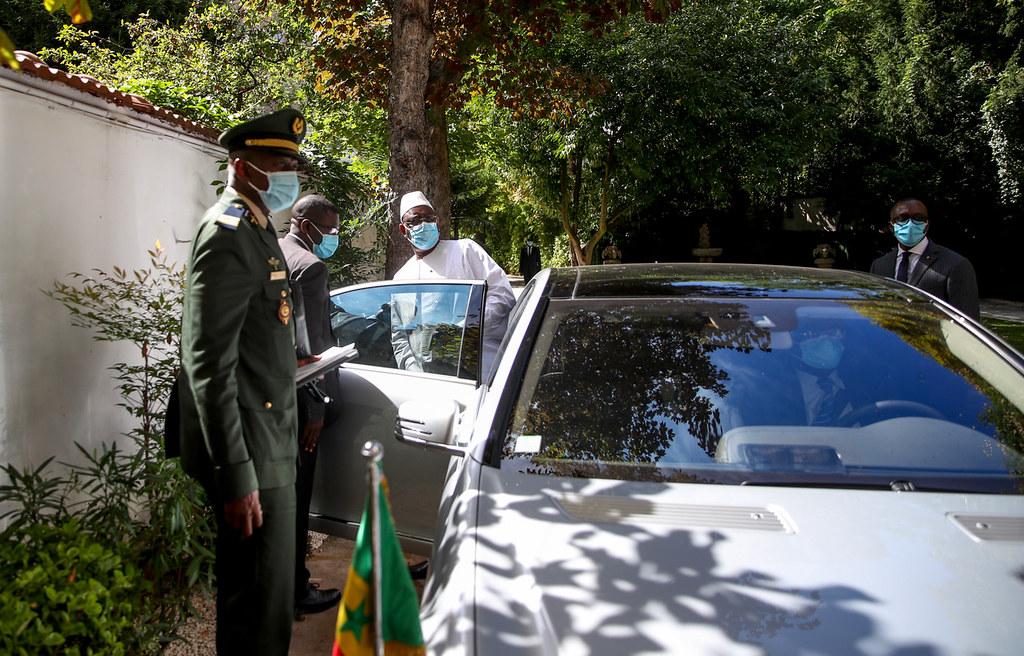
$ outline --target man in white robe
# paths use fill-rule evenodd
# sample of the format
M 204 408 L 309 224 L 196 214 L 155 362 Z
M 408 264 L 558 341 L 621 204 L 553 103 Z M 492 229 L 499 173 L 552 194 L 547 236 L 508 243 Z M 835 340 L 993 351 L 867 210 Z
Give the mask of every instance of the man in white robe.
M 415 191 L 403 195 L 400 204 L 401 219 L 400 232 L 412 245 L 415 255 L 393 275 L 395 280 L 434 279 L 457 279 L 486 280 L 488 286 L 486 304 L 484 311 L 484 329 L 482 363 L 482 373 L 486 378 L 505 333 L 509 313 L 516 300 L 506 274 L 481 246 L 469 239 L 440 240 L 437 225 L 437 218 L 431 203 L 422 192 Z M 400 367 L 413 370 L 422 370 L 417 363 L 420 359 L 396 349 L 396 358 Z M 423 310 L 425 315 L 428 308 L 425 298 Z

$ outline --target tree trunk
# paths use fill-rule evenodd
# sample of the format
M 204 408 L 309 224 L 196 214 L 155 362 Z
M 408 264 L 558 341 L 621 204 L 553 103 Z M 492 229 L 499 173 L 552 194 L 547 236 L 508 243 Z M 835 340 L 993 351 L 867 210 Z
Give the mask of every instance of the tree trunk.
M 607 231 L 609 222 L 608 219 L 608 200 L 610 168 L 610 163 L 606 160 L 601 186 L 600 197 L 599 224 L 597 229 L 588 241 L 584 248 L 584 258 L 587 265 L 592 264 L 594 252 L 598 244 Z
M 600 193 L 599 224 L 586 243 L 581 243 L 579 232 L 574 226 L 581 200 L 582 161 L 568 157 L 563 161 L 560 176 L 560 212 L 563 229 L 567 237 L 570 249 L 571 262 L 572 266 L 586 266 L 593 263 L 595 250 L 611 224 L 618 216 L 609 219 L 609 203 L 611 157 L 605 161 Z M 570 175 L 574 176 L 570 187 Z
M 582 253 L 577 235 L 572 226 L 572 221 L 570 216 L 571 198 L 568 179 L 570 166 L 569 158 L 566 158 L 562 163 L 560 174 L 560 210 L 562 225 L 567 238 L 570 249 L 570 264 L 574 266 L 578 266 L 582 257 Z
M 445 108 L 441 106 L 427 110 L 428 129 L 430 138 L 431 154 L 428 165 L 433 176 L 424 192 L 431 201 L 439 218 L 439 227 L 442 239 L 450 238 L 451 196 L 451 189 L 446 115 Z
M 390 279 L 412 254 L 411 247 L 398 231 L 399 215 L 399 200 L 406 192 L 419 190 L 430 196 L 437 191 L 438 165 L 433 159 L 436 137 L 431 134 L 425 109 L 431 50 L 434 42 L 429 0 L 392 0 L 392 37 L 391 78 L 389 84 L 389 171 L 391 190 L 396 194 L 391 213 L 391 232 L 385 264 L 385 276 Z M 448 175 L 445 164 L 444 175 Z

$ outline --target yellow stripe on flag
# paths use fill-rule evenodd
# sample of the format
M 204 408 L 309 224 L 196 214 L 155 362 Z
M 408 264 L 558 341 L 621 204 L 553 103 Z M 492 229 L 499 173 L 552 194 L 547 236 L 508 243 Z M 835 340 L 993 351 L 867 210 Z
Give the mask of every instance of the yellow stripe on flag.
M 333 656 L 373 656 L 374 651 L 373 632 L 373 618 L 372 599 L 367 581 L 358 575 L 352 565 L 349 570 L 339 610 L 336 626 Z

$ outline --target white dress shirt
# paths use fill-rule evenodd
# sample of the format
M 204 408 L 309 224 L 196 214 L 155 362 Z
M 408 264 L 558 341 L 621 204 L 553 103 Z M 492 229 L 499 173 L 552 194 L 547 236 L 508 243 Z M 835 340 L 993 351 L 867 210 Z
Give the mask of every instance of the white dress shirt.
M 905 250 L 899 246 L 893 275 L 894 279 L 898 274 L 900 262 L 902 258 L 909 257 L 908 276 L 908 281 L 912 276 L 914 271 L 921 256 L 927 248 L 929 241 L 925 236 L 920 242 L 910 249 Z

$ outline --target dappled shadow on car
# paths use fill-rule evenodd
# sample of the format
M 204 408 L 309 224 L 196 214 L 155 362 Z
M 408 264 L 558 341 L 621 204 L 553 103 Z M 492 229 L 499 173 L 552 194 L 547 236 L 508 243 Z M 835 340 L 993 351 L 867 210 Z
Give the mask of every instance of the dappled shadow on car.
M 579 522 L 558 506 L 556 492 L 522 495 L 501 506 L 487 495 L 474 495 L 462 510 L 477 516 L 477 529 L 439 546 L 435 563 L 443 568 L 470 537 L 476 542 L 472 557 L 482 572 L 476 577 L 475 614 L 471 623 L 456 618 L 437 628 L 447 634 L 444 644 L 465 643 L 458 636 L 475 625 L 477 647 L 485 653 L 576 653 L 607 654 L 693 652 L 715 653 L 748 645 L 756 652 L 853 654 L 870 653 L 934 654 L 938 647 L 925 644 L 891 644 L 860 606 L 880 602 L 850 585 L 787 586 L 757 566 L 756 554 L 742 571 L 725 571 L 716 554 L 729 544 L 728 532 L 708 527 L 678 528 L 666 523 L 645 523 L 626 516 L 607 523 Z M 516 527 L 521 516 L 550 525 L 550 533 L 512 536 L 506 541 L 498 526 Z M 453 570 L 435 572 L 440 585 L 470 586 L 474 582 L 463 577 L 447 580 Z M 604 486 L 600 494 L 614 496 L 618 490 Z M 767 535 L 766 541 L 787 539 L 785 534 Z M 629 486 L 623 483 L 621 493 L 629 493 Z

